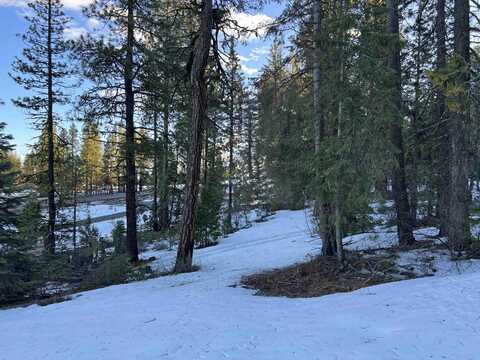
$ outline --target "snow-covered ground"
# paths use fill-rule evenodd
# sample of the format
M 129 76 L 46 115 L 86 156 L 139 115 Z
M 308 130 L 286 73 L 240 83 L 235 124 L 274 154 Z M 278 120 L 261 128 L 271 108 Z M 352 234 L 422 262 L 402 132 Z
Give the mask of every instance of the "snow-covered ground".
M 125 204 L 111 204 L 100 202 L 94 202 L 90 203 L 79 204 L 77 208 L 77 220 L 84 220 L 88 218 L 88 217 L 92 218 L 109 215 L 117 213 L 125 212 Z M 73 218 L 73 207 L 69 207 L 61 210 L 60 212 L 60 216 L 63 216 L 69 219 Z
M 79 204 L 77 208 L 77 221 L 85 220 L 88 218 L 94 219 L 99 217 L 125 213 L 125 203 L 107 203 L 100 201 L 95 202 Z M 113 229 L 118 221 L 123 221 L 124 225 L 126 222 L 126 218 L 123 214 L 116 218 L 92 223 L 99 231 L 99 235 L 102 237 L 110 237 Z M 68 207 L 61 210 L 59 215 L 70 221 L 73 219 L 73 207 Z M 139 214 L 138 221 L 138 225 L 140 226 L 144 224 L 143 214 Z M 143 203 L 149 203 L 150 199 L 144 199 Z
M 110 237 L 112 233 L 112 231 L 116 225 L 120 221 L 124 223 L 125 226 L 126 222 L 126 218 L 124 215 L 124 217 L 108 220 L 103 221 L 94 223 L 93 226 L 97 228 L 99 232 L 99 236 L 104 237 Z M 137 220 L 137 226 L 141 226 L 145 223 L 142 217 L 138 217 Z
M 195 360 L 199 359 L 272 360 L 302 359 L 306 360 L 439 359 L 479 359 L 480 319 L 478 308 L 480 301 L 480 272 L 446 273 L 442 277 L 426 278 L 380 285 L 352 292 L 309 299 L 294 299 L 253 296 L 252 291 L 235 286 L 242 276 L 262 270 L 291 264 L 317 252 L 319 247 L 318 239 L 310 237 L 304 211 L 280 212 L 271 220 L 240 231 L 221 241 L 219 245 L 195 252 L 195 261 L 202 269 L 195 273 L 160 278 L 87 292 L 71 301 L 44 307 L 36 306 L 0 311 L 0 360 L 61 359 L 89 360 L 96 359 L 164 359 Z M 161 268 L 171 266 L 175 252 L 145 252 L 144 257 L 157 256 L 156 265 Z

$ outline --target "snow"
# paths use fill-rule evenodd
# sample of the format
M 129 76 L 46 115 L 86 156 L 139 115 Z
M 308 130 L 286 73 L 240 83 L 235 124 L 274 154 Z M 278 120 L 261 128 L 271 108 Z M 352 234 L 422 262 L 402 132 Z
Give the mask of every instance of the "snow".
M 124 216 L 119 218 L 93 223 L 92 225 L 97 228 L 99 232 L 99 236 L 104 237 L 110 237 L 112 233 L 112 231 L 118 222 L 122 222 L 126 227 L 126 217 Z M 137 220 L 137 226 L 141 226 L 145 223 L 142 217 L 138 217 Z
M 401 252 L 399 253 L 399 257 L 396 261 L 396 264 L 406 267 L 411 267 L 416 274 L 423 275 L 434 275 L 438 277 L 443 277 L 447 276 L 474 273 L 480 274 L 480 260 L 474 259 L 458 261 L 450 261 L 451 255 L 447 250 L 434 250 L 426 248 L 427 249 L 419 249 Z
M 119 213 L 125 212 L 125 204 L 111 204 L 99 202 L 93 202 L 89 203 L 79 204 L 77 208 L 77 220 L 83 220 L 89 218 L 87 217 L 94 218 Z M 64 216 L 68 218 L 73 218 L 73 207 L 68 207 L 60 211 L 61 216 Z
M 343 239 L 344 247 L 349 250 L 355 251 L 356 250 L 374 250 L 388 248 L 398 245 L 397 226 L 390 227 L 376 226 L 374 232 L 363 233 L 354 235 L 348 236 Z M 438 234 L 438 229 L 433 227 L 419 229 L 414 231 L 414 236 L 417 241 L 429 240 Z
M 126 225 L 125 207 L 125 203 L 107 203 L 100 201 L 94 202 L 79 204 L 77 208 L 77 221 L 85 220 L 90 217 L 93 221 L 96 218 L 105 216 L 116 215 L 118 216 L 113 219 L 105 220 L 91 223 L 99 230 L 99 235 L 102 237 L 110 237 L 112 231 L 118 222 L 121 221 Z M 70 220 L 73 219 L 73 207 L 68 207 L 60 210 L 60 215 Z M 143 213 L 138 215 L 138 225 L 140 226 L 144 224 Z M 150 200 L 145 198 L 142 202 L 144 204 L 148 204 Z
M 160 359 L 182 360 L 189 359 L 281 360 L 300 359 L 310 360 L 433 359 L 478 359 L 480 323 L 478 308 L 480 300 L 480 276 L 478 272 L 458 273 L 374 286 L 353 292 L 308 299 L 294 299 L 253 296 L 252 291 L 232 286 L 239 283 L 241 276 L 262 270 L 291 264 L 319 251 L 319 240 L 311 237 L 304 211 L 289 212 L 279 212 L 270 221 L 253 225 L 222 240 L 218 246 L 196 251 L 194 257 L 201 270 L 195 273 L 172 276 L 85 292 L 71 301 L 43 307 L 36 306 L 0 311 L 0 360 L 135 359 L 141 360 Z M 157 256 L 156 267 L 171 267 L 175 255 L 173 251 L 150 251 L 142 256 Z
M 116 219 L 103 221 L 92 224 L 92 225 L 98 229 L 100 238 L 101 237 L 110 237 L 112 233 L 112 231 L 118 222 L 122 221 L 125 226 L 126 222 L 126 217 Z

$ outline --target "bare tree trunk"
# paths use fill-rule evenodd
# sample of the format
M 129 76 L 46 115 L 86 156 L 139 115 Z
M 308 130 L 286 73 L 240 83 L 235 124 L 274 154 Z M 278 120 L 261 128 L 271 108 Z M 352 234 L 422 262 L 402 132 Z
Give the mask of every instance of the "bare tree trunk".
M 207 85 L 205 79 L 205 71 L 208 63 L 208 59 L 211 43 L 211 33 L 213 25 L 212 8 L 212 0 L 204 0 L 201 14 L 200 27 L 194 48 L 190 76 L 192 91 L 192 120 L 190 144 L 187 165 L 187 175 L 185 187 L 185 198 L 182 216 L 182 223 L 180 241 L 178 248 L 175 269 L 175 273 L 191 271 L 194 245 L 195 227 L 200 177 L 203 129 L 207 114 Z
M 405 169 L 405 157 L 402 130 L 402 102 L 401 79 L 400 48 L 398 0 L 387 0 L 388 16 L 388 30 L 392 37 L 392 45 L 388 61 L 388 64 L 393 74 L 394 85 L 391 94 L 391 140 L 395 152 L 394 156 L 396 160 L 392 174 L 393 175 L 392 182 L 393 197 L 395 203 L 397 219 L 397 229 L 399 240 L 399 244 L 403 246 L 412 244 L 414 242 L 413 227 L 411 222 L 410 211 L 406 182 Z
M 45 249 L 50 254 L 55 254 L 55 231 L 56 215 L 55 190 L 54 158 L 55 154 L 54 145 L 54 130 L 53 107 L 53 80 L 52 39 L 52 4 L 50 0 L 48 2 L 48 53 L 48 98 L 47 121 L 48 153 L 48 230 L 48 234 L 45 243 Z
M 469 204 L 470 200 L 468 182 L 469 169 L 468 162 L 469 157 L 467 135 L 468 137 L 469 105 L 468 97 L 469 95 L 469 67 L 470 61 L 469 0 L 455 0 L 454 7 L 454 41 L 455 47 L 454 52 L 459 68 L 467 65 L 467 69 L 458 69 L 458 75 L 456 79 L 456 85 L 464 92 L 457 96 L 455 109 L 452 109 L 450 113 L 450 132 L 451 146 L 450 150 L 451 180 L 451 192 L 449 212 L 449 224 L 448 231 L 449 241 L 452 249 L 459 252 L 467 248 L 471 239 L 469 221 Z
M 127 52 L 125 66 L 125 75 L 124 79 L 125 93 L 125 109 L 126 107 L 125 120 L 126 127 L 125 138 L 126 180 L 126 206 L 127 234 L 126 238 L 129 257 L 131 262 L 138 262 L 137 226 L 136 221 L 136 176 L 135 153 L 134 107 L 133 76 L 133 58 L 134 36 L 134 0 L 128 0 L 127 7 Z
M 436 88 L 436 115 L 438 126 L 437 126 L 439 150 L 438 166 L 440 173 L 437 175 L 438 179 L 438 199 L 437 212 L 439 219 L 439 236 L 448 236 L 448 211 L 450 199 L 450 181 L 449 170 L 447 174 L 443 173 L 445 164 L 449 164 L 449 148 L 450 140 L 448 125 L 448 115 L 446 114 L 445 95 L 442 88 Z M 436 66 L 437 70 L 443 69 L 446 65 L 446 31 L 445 8 L 445 0 L 437 0 L 436 7 L 436 52 L 437 62 Z

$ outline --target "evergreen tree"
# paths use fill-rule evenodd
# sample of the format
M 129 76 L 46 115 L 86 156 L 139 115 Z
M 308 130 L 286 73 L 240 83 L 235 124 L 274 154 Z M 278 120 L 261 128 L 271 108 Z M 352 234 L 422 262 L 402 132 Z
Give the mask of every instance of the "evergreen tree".
M 259 147 L 258 151 L 264 159 L 266 176 L 274 182 L 272 204 L 274 209 L 298 209 L 303 207 L 305 199 L 304 194 L 309 173 L 305 166 L 306 158 L 311 150 L 311 137 L 304 137 L 305 127 L 311 114 L 309 107 L 311 103 L 310 98 L 311 94 L 301 90 L 305 87 L 304 79 L 298 77 L 298 73 L 301 71 L 298 59 L 293 56 L 284 56 L 282 48 L 282 40 L 278 38 L 273 43 L 269 60 L 258 83 L 259 117 L 258 129 Z
M 184 83 L 186 75 L 185 69 L 189 54 L 183 50 L 189 45 L 188 31 L 192 24 L 187 12 L 174 1 L 153 1 L 151 19 L 144 25 L 149 28 L 146 43 L 146 61 L 140 75 L 143 89 L 146 95 L 143 107 L 152 137 L 151 144 L 153 200 L 152 207 L 152 224 L 154 231 L 165 230 L 170 226 L 172 221 L 169 206 L 173 199 L 172 189 L 175 178 L 175 168 L 172 163 L 174 158 L 175 142 L 182 135 L 172 131 L 175 126 L 175 119 L 180 122 L 185 120 L 188 91 L 187 87 L 178 85 Z M 174 12 L 177 16 L 171 16 Z
M 445 120 L 447 119 L 445 92 L 440 85 L 435 87 L 436 94 L 435 115 L 435 121 L 437 125 L 437 129 L 436 135 L 438 147 L 438 156 L 435 157 L 437 169 L 442 169 L 445 163 L 449 163 L 449 130 L 448 124 Z M 437 72 L 441 71 L 445 68 L 447 61 L 447 51 L 446 44 L 447 40 L 446 29 L 446 0 L 436 0 L 435 36 L 436 40 L 436 58 L 435 69 Z M 437 213 L 439 220 L 439 235 L 444 236 L 448 235 L 448 212 L 450 200 L 450 176 L 446 176 L 440 171 L 436 173 L 438 201 L 437 202 Z
M 102 159 L 102 182 L 104 187 L 112 194 L 114 190 L 114 186 L 116 182 L 116 163 L 118 162 L 117 155 L 117 151 L 118 143 L 117 136 L 114 129 L 114 131 L 108 133 L 105 143 Z M 117 191 L 118 189 L 118 184 L 117 185 Z
M 93 35 L 81 39 L 77 44 L 77 54 L 81 61 L 83 69 L 83 75 L 95 85 L 82 96 L 80 105 L 85 108 L 91 118 L 97 119 L 104 118 L 111 119 L 122 118 L 124 132 L 123 157 L 125 168 L 125 176 L 128 253 L 132 262 L 138 262 L 137 224 L 136 219 L 137 196 L 136 192 L 137 184 L 135 124 L 136 97 L 139 92 L 139 71 L 144 62 L 144 47 L 141 35 L 144 21 L 149 18 L 150 8 L 141 1 L 123 0 L 113 2 L 102 0 L 97 0 L 84 13 L 89 17 L 95 19 L 110 29 L 110 36 L 98 38 Z M 126 8 L 126 15 L 118 11 L 119 8 Z
M 18 233 L 19 219 L 18 215 L 21 205 L 21 199 L 16 193 L 18 190 L 16 183 L 18 173 L 13 169 L 14 165 L 9 159 L 8 155 L 13 149 L 11 143 L 12 137 L 5 134 L 5 123 L 0 123 L 0 304 L 11 301 L 20 300 L 31 290 L 26 286 L 32 275 L 32 266 L 30 257 L 26 251 L 32 246 L 32 233 L 27 239 L 23 237 Z
M 227 90 L 226 108 L 228 116 L 227 132 L 228 134 L 228 193 L 227 212 L 225 222 L 226 232 L 229 233 L 233 231 L 234 227 L 232 223 L 232 217 L 235 210 L 234 201 L 235 184 L 237 175 L 236 166 L 237 159 L 235 158 L 237 148 L 239 128 L 242 120 L 242 106 L 241 102 L 242 84 L 242 79 L 240 73 L 240 61 L 235 51 L 235 43 L 233 38 L 228 42 L 229 52 L 226 80 Z
M 64 30 L 70 19 L 63 12 L 63 6 L 59 0 L 36 0 L 28 4 L 31 14 L 25 17 L 29 25 L 27 32 L 22 37 L 26 47 L 23 51 L 23 58 L 17 58 L 13 64 L 13 79 L 27 90 L 33 92 L 31 96 L 13 100 L 16 105 L 25 109 L 37 128 L 46 133 L 47 143 L 48 224 L 48 234 L 45 240 L 45 250 L 53 255 L 55 251 L 56 193 L 55 170 L 55 137 L 54 133 L 55 123 L 54 105 L 63 104 L 68 100 L 63 92 L 64 79 L 69 73 L 65 57 L 68 45 L 64 38 Z
M 469 19 L 470 13 L 470 3 L 466 0 L 455 0 L 454 5 L 454 55 L 450 63 L 450 69 L 453 79 L 454 87 L 450 93 L 452 100 L 449 107 L 450 113 L 449 123 L 450 129 L 450 175 L 451 192 L 448 217 L 448 230 L 449 242 L 453 250 L 460 252 L 467 249 L 471 240 L 469 220 L 469 208 L 470 198 L 468 182 L 469 174 L 469 152 L 467 136 L 469 129 L 470 105 L 470 23 Z
M 213 4 L 212 0 L 205 0 L 202 4 L 199 19 L 199 28 L 193 49 L 190 67 L 190 79 L 192 90 L 192 120 L 190 140 L 190 146 L 188 154 L 187 167 L 187 178 L 185 184 L 185 197 L 183 209 L 181 231 L 175 267 L 175 273 L 186 272 L 191 271 L 193 254 L 198 194 L 199 190 L 201 159 L 203 141 L 202 140 L 207 112 L 207 86 L 205 76 L 211 44 L 211 34 L 213 27 Z
M 388 16 L 388 31 L 392 38 L 392 44 L 388 61 L 388 65 L 392 72 L 391 78 L 392 84 L 390 93 L 391 99 L 391 108 L 389 114 L 391 121 L 391 139 L 395 154 L 395 161 L 392 178 L 392 187 L 397 215 L 397 229 L 400 245 L 409 245 L 413 243 L 414 239 L 409 199 L 408 199 L 405 168 L 405 152 L 401 125 L 403 116 L 401 85 L 402 81 L 401 76 L 400 47 L 399 18 L 399 9 L 397 0 L 387 0 Z
M 102 155 L 103 151 L 102 146 L 102 141 L 96 124 L 92 122 L 86 122 L 83 127 L 82 144 L 81 152 L 80 156 L 83 169 L 82 173 L 85 177 L 84 188 L 86 192 L 92 193 L 99 188 L 102 183 Z

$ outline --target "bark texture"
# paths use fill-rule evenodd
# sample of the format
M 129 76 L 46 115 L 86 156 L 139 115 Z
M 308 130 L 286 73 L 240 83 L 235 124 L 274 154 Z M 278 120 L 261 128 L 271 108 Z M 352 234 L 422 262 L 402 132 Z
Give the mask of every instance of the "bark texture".
M 469 113 L 469 67 L 470 61 L 469 0 L 455 0 L 454 7 L 454 48 L 455 60 L 459 67 L 455 81 L 457 86 L 463 90 L 456 98 L 455 105 L 450 114 L 450 135 L 451 145 L 450 150 L 451 182 L 450 186 L 451 194 L 450 199 L 448 232 L 450 247 L 456 251 L 466 250 L 470 241 L 469 214 L 468 208 L 470 200 L 468 182 L 469 169 L 468 164 L 469 155 L 467 142 Z
M 211 44 L 211 33 L 213 25 L 212 8 L 212 0 L 205 0 L 202 4 L 202 9 L 200 23 L 200 27 L 194 48 L 190 74 L 190 78 L 192 90 L 192 117 L 190 141 L 190 146 L 187 163 L 187 176 L 185 190 L 185 197 L 182 218 L 180 241 L 177 252 L 176 262 L 174 271 L 178 273 L 191 271 L 193 255 L 195 230 L 195 225 L 201 169 L 202 139 L 207 113 L 207 86 L 205 78 L 205 72 L 208 62 L 209 53 Z
M 159 216 L 160 220 L 160 230 L 166 230 L 170 226 L 169 207 L 169 174 L 169 125 L 170 117 L 168 105 L 166 103 L 163 116 L 163 136 L 162 167 L 162 174 L 160 195 L 160 212 Z
M 388 60 L 388 66 L 392 73 L 393 83 L 390 102 L 391 112 L 390 137 L 394 150 L 394 156 L 395 162 L 392 174 L 392 187 L 397 219 L 397 229 L 400 246 L 410 245 L 414 242 L 413 231 L 406 181 L 405 166 L 405 154 L 401 124 L 402 120 L 402 101 L 401 78 L 400 47 L 398 0 L 387 0 L 388 16 L 388 31 L 391 36 L 392 41 L 391 48 Z
M 316 157 L 320 156 L 321 147 L 321 143 L 324 136 L 324 115 L 321 105 L 322 93 L 321 95 L 322 81 L 321 67 L 322 53 L 321 31 L 322 13 L 322 0 L 315 0 L 313 11 L 314 23 L 314 56 L 313 73 L 314 95 L 314 149 Z M 319 188 L 315 202 L 315 215 L 318 220 L 318 228 L 322 243 L 322 255 L 327 256 L 331 256 L 335 255 L 335 250 L 336 246 L 335 242 L 334 223 L 334 210 L 332 205 L 323 199 Z M 320 176 L 317 175 L 317 181 L 320 181 Z
M 438 167 L 440 168 L 449 163 L 449 142 L 448 115 L 446 114 L 445 95 L 443 89 L 439 88 L 436 89 L 436 117 L 437 121 L 438 155 Z M 446 65 L 446 39 L 445 0 L 437 0 L 436 7 L 436 22 L 435 26 L 436 38 L 436 66 L 437 70 L 443 69 Z M 450 194 L 450 176 L 440 173 L 438 176 L 438 198 L 437 213 L 439 221 L 440 236 L 448 236 L 448 213 Z
M 136 176 L 135 153 L 135 138 L 134 115 L 134 109 L 135 103 L 133 87 L 133 79 L 134 75 L 133 70 L 134 26 L 134 0 L 128 0 L 127 7 L 127 43 L 124 80 L 125 94 L 125 123 L 126 127 L 125 136 L 125 144 L 126 148 L 125 152 L 126 170 L 126 210 L 127 234 L 126 238 L 128 254 L 131 262 L 138 262 L 137 226 L 136 221 Z

